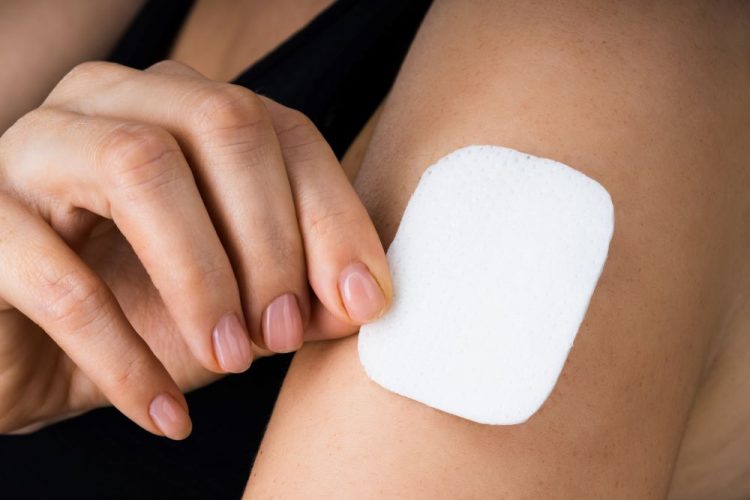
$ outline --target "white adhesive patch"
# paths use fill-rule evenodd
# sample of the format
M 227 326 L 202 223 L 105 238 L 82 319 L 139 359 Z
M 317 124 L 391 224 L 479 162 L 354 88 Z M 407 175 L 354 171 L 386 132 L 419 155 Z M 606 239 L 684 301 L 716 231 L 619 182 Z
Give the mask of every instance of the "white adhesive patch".
M 609 194 L 598 182 L 563 164 L 495 146 L 468 146 L 447 155 L 425 171 L 405 211 L 387 255 L 395 289 L 394 306 L 383 318 L 362 328 L 359 335 L 359 357 L 368 376 L 386 389 L 452 414 L 485 424 L 515 424 L 524 422 L 540 408 L 553 389 L 570 350 L 604 265 L 613 231 L 613 207 Z

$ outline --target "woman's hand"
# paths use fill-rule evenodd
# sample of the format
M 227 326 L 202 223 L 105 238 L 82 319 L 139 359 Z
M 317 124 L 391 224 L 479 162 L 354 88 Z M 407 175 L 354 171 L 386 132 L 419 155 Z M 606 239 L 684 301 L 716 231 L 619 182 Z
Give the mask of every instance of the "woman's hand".
M 27 430 L 110 402 L 146 430 L 179 439 L 189 434 L 191 425 L 182 391 L 204 385 L 223 373 L 244 371 L 256 355 L 296 350 L 305 339 L 333 338 L 352 333 L 363 323 L 378 317 L 390 302 L 391 288 L 384 252 L 370 220 L 327 143 L 306 117 L 238 86 L 213 82 L 184 65 L 167 61 L 142 72 L 107 63 L 87 63 L 76 68 L 60 82 L 41 107 L 27 114 L 0 138 L 0 433 Z

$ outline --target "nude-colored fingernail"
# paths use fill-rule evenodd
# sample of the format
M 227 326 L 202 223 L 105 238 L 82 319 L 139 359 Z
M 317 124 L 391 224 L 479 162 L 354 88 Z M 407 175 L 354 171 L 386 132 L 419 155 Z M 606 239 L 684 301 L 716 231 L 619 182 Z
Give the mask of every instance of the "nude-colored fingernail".
M 217 324 L 213 332 L 213 343 L 216 357 L 222 369 L 227 372 L 236 373 L 240 373 L 246 370 L 250 365 L 252 361 L 252 351 L 248 333 L 243 327 L 235 313 L 228 313 L 223 316 Z
M 264 342 L 269 350 L 279 353 L 290 352 L 299 348 L 303 342 L 303 324 L 298 301 L 295 295 L 291 293 L 287 293 L 276 298 L 264 311 L 262 321 Z
M 342 299 L 350 318 L 359 325 L 375 320 L 384 312 L 386 305 L 386 300 L 381 288 L 366 266 L 362 263 L 357 262 L 348 265 L 342 272 L 339 279 L 339 288 Z
M 192 422 L 186 410 L 168 393 L 163 393 L 156 396 L 152 401 L 149 407 L 149 413 L 154 423 L 167 438 L 179 440 L 186 438 L 190 433 L 192 429 Z

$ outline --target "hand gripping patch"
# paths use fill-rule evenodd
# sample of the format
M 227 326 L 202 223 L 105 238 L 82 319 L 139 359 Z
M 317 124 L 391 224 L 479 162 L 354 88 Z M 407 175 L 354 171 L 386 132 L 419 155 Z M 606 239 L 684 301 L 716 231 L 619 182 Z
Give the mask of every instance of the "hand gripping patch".
M 447 155 L 425 171 L 405 211 L 388 256 L 395 291 L 394 306 L 383 318 L 362 328 L 359 337 L 359 357 L 368 376 L 386 389 L 452 414 L 484 424 L 514 424 L 524 422 L 539 409 L 553 389 L 576 336 L 605 263 L 613 230 L 613 207 L 609 194 L 599 183 L 566 165 L 497 146 L 468 146 Z

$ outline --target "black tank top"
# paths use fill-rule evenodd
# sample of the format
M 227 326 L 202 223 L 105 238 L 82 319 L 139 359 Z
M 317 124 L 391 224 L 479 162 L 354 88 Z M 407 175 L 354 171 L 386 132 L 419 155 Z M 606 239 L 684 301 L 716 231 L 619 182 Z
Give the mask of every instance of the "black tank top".
M 244 374 L 228 377 L 187 395 L 194 427 L 191 437 L 180 443 L 150 435 L 111 408 L 100 409 L 25 436 L 0 436 L 0 498 L 142 499 L 234 499 L 240 497 L 291 356 L 285 355 L 259 360 Z M 339 0 L 278 47 L 237 77 L 234 82 L 305 113 L 312 119 L 340 158 L 388 91 L 429 4 L 430 0 Z M 165 58 L 193 3 L 180 0 L 152 0 L 145 5 L 110 57 L 112 61 L 141 69 Z

